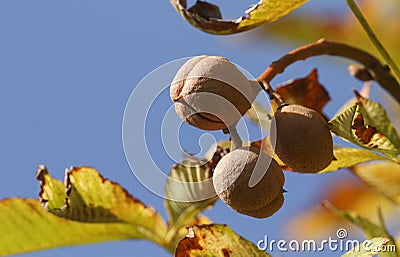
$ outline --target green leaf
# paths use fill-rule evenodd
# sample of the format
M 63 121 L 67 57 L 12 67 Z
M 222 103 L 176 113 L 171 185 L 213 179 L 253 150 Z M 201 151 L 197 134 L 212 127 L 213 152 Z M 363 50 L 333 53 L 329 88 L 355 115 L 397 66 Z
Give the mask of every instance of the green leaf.
M 360 111 L 364 119 L 364 126 L 371 126 L 375 127 L 378 131 L 387 137 L 397 150 L 400 148 L 400 140 L 398 134 L 396 130 L 393 126 L 388 116 L 386 111 L 383 106 L 376 102 L 369 99 L 363 97 L 357 93 L 356 95 L 357 101 L 361 105 Z
M 262 0 L 245 11 L 246 17 L 244 16 L 234 20 L 223 20 L 218 6 L 204 1 L 197 1 L 195 5 L 187 9 L 187 4 L 186 0 L 170 0 L 171 4 L 175 7 L 182 17 L 186 19 L 190 24 L 199 29 L 208 33 L 215 34 L 230 34 L 242 32 L 256 27 L 267 22 L 272 22 L 286 15 L 306 2 L 308 0 Z
M 370 117 L 374 117 L 382 111 L 375 104 L 375 108 L 364 108 L 363 105 L 357 103 L 349 107 L 335 117 L 329 122 L 329 126 L 332 132 L 346 140 L 370 150 L 381 152 L 392 158 L 396 158 L 399 153 L 399 149 L 395 146 L 399 143 L 393 142 L 384 133 L 386 133 L 393 130 L 389 129 L 383 129 L 381 125 L 375 124 Z M 387 127 L 392 127 L 389 119 L 382 120 Z M 376 128 L 378 127 L 385 131 L 380 131 Z M 393 133 L 391 132 L 390 136 L 393 137 Z M 366 118 L 363 116 L 367 115 Z
M 166 202 L 165 202 L 170 220 L 174 224 L 185 224 L 203 210 L 212 206 L 218 198 L 213 187 L 211 172 L 205 165 L 201 165 L 200 162 L 193 160 L 188 160 L 180 164 L 174 165 L 169 174 L 165 190 Z
M 395 163 L 386 161 L 387 162 L 383 162 L 371 163 L 362 165 L 358 165 L 352 168 L 355 174 L 363 181 L 370 186 L 374 188 L 397 205 L 400 205 L 400 165 Z
M 72 168 L 66 171 L 65 190 L 61 191 L 59 182 L 52 178 L 45 167 L 40 168 L 37 176 L 41 186 L 40 198 L 44 207 L 54 214 L 63 218 L 82 222 L 95 223 L 128 223 L 136 226 L 142 237 L 150 239 L 154 238 L 157 240 L 165 236 L 166 232 L 166 225 L 162 217 L 151 208 L 147 207 L 118 184 L 102 177 L 95 169 L 88 167 Z M 60 205 L 60 199 L 64 197 L 64 205 Z
M 334 149 L 334 155 L 337 160 L 332 161 L 330 165 L 318 173 L 323 173 L 335 171 L 340 169 L 347 168 L 351 167 L 357 164 L 375 160 L 387 160 L 388 158 L 374 153 L 368 150 L 358 148 L 342 147 L 337 147 L 337 145 Z
M 150 238 L 150 234 L 148 230 L 137 225 L 123 222 L 107 223 L 88 223 L 69 220 L 58 217 L 48 212 L 43 208 L 38 200 L 30 199 L 13 198 L 0 200 L 0 256 L 5 256 L 59 247 L 101 242 L 108 241 L 121 240 L 137 238 L 147 238 L 148 240 L 157 241 L 157 238 Z M 148 217 L 148 222 L 153 218 Z
M 254 101 L 251 107 L 246 113 L 246 118 L 247 118 L 261 128 L 265 129 L 270 127 L 271 120 L 269 117 L 270 115 L 268 111 L 265 107 L 260 104 Z
M 393 238 L 387 231 L 384 225 L 382 219 L 380 226 L 374 223 L 368 219 L 359 215 L 355 211 L 345 210 L 347 211 L 337 209 L 333 205 L 326 201 L 324 202 L 324 206 L 331 210 L 335 215 L 346 219 L 356 226 L 360 228 L 364 233 L 367 239 L 372 239 L 378 237 L 388 238 L 390 240 L 387 245 L 395 246 L 395 242 Z M 389 251 L 381 253 L 381 256 L 394 257 L 398 256 L 396 250 L 394 251 Z
M 149 240 L 161 245 L 170 250 L 170 246 L 165 243 L 167 227 L 161 216 L 152 208 L 146 206 L 141 202 L 133 197 L 120 185 L 102 177 L 95 169 L 88 167 L 72 168 L 66 172 L 65 187 L 60 180 L 52 178 L 45 167 L 40 166 L 37 175 L 41 187 L 40 200 L 15 198 L 0 200 L 0 256 L 36 251 L 50 248 L 115 240 L 140 238 Z
M 224 257 L 228 256 L 233 257 L 266 257 L 270 255 L 265 252 L 258 249 L 257 246 L 236 234 L 233 230 L 226 225 L 213 224 L 211 225 L 193 226 L 188 229 L 189 231 L 188 235 L 183 239 L 179 243 L 175 253 L 175 257 L 203 257 L 207 256 L 220 257 Z
M 389 241 L 389 239 L 381 237 L 377 237 L 370 240 L 367 240 L 362 243 L 354 248 L 343 255 L 341 256 L 344 257 L 371 257 L 383 251 L 386 248 L 384 248 Z
M 47 169 L 44 165 L 40 165 L 38 169 L 36 176 L 37 180 L 39 181 L 41 190 L 39 194 L 42 203 L 46 208 L 49 212 L 55 213 L 60 212 L 62 208 L 64 208 L 66 201 L 67 196 L 65 187 L 62 181 L 55 179 L 48 173 Z
M 180 164 L 174 165 L 171 170 L 166 183 L 165 194 L 166 198 L 165 203 L 167 212 L 170 219 L 170 228 L 166 240 L 176 245 L 176 244 L 184 235 L 179 233 L 180 229 L 193 223 L 197 219 L 197 215 L 206 209 L 211 208 L 218 198 L 216 194 L 212 183 L 211 170 L 207 169 L 207 165 L 201 165 L 199 161 L 195 160 L 187 160 Z

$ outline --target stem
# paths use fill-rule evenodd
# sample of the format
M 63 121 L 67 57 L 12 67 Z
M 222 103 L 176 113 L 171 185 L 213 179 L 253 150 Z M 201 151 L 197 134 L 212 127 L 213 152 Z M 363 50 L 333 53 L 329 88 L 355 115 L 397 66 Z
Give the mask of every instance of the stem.
M 381 64 L 378 59 L 367 52 L 358 48 L 356 48 L 346 44 L 328 41 L 324 39 L 320 39 L 317 42 L 306 45 L 293 50 L 272 63 L 257 79 L 261 86 L 263 86 L 265 91 L 271 90 L 269 84 L 274 77 L 284 71 L 286 67 L 300 60 L 304 60 L 311 57 L 322 55 L 340 56 L 346 58 L 359 62 L 369 69 L 375 81 L 377 82 L 387 91 L 400 103 L 400 85 L 387 68 L 387 66 Z
M 264 90 L 269 96 L 271 100 L 275 100 L 278 106 L 279 107 L 283 105 L 284 103 L 284 102 L 281 96 L 274 91 L 274 90 L 268 82 L 264 81 L 260 81 L 259 83 Z
M 400 70 L 393 60 L 390 55 L 379 40 L 368 23 L 366 19 L 358 7 L 354 0 L 346 0 L 347 3 L 350 8 L 360 23 L 364 30 L 367 34 L 369 38 L 372 42 L 375 47 L 379 52 L 382 56 L 387 64 L 391 67 L 398 78 L 400 78 Z
M 236 126 L 238 124 L 233 124 L 233 125 L 229 127 L 230 138 L 233 143 L 234 149 L 236 149 L 240 147 L 242 147 L 243 143 L 241 138 L 237 131 Z

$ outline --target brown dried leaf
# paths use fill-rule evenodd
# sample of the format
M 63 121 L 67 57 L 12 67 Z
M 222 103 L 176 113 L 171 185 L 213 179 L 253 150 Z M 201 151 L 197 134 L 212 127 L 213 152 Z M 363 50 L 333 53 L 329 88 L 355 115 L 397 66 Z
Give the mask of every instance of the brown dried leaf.
M 216 256 L 224 257 L 228 256 L 233 257 L 237 256 L 244 257 L 266 257 L 271 256 L 265 252 L 258 249 L 257 246 L 236 234 L 231 228 L 226 225 L 214 224 L 209 225 L 197 225 L 190 227 L 187 236 L 179 242 L 175 252 L 175 257 L 191 257 Z
M 319 83 L 318 78 L 318 74 L 317 69 L 313 69 L 305 78 L 296 79 L 292 82 L 288 84 L 279 86 L 277 87 L 276 91 L 283 99 L 286 103 L 291 104 L 297 104 L 313 109 L 319 113 L 324 116 L 322 112 L 323 108 L 330 99 L 329 95 L 325 88 Z
M 360 141 L 365 144 L 369 144 L 371 142 L 372 138 L 376 133 L 378 137 L 383 137 L 383 135 L 377 131 L 375 127 L 371 126 L 365 126 L 364 124 L 364 120 L 361 114 L 358 114 L 355 118 L 353 122 L 354 122 L 351 128 L 353 129 L 355 134 Z
M 201 17 L 207 20 L 210 20 L 210 18 L 218 19 L 222 19 L 222 15 L 218 6 L 215 5 L 204 1 L 197 1 L 195 5 L 194 5 L 188 9 L 189 12 L 196 13 Z

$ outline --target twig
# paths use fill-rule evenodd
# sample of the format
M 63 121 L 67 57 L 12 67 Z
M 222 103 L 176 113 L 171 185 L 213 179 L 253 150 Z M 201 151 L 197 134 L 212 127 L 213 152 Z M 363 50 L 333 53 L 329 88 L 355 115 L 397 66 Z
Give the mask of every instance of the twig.
M 358 20 L 371 41 L 382 56 L 387 64 L 392 68 L 398 79 L 399 77 L 400 79 L 400 70 L 399 68 L 391 57 L 390 55 L 371 28 L 366 19 L 358 7 L 354 0 L 346 0 L 347 3 L 351 10 Z
M 236 126 L 238 124 L 233 124 L 233 125 L 229 127 L 230 140 L 233 142 L 234 149 L 236 149 L 240 147 L 242 147 L 243 143 L 241 138 L 237 131 Z
M 279 107 L 285 104 L 281 96 L 275 92 L 273 88 L 272 88 L 268 82 L 264 81 L 259 81 L 259 83 L 261 86 L 266 92 L 269 96 L 271 100 L 275 100 L 278 106 Z
M 377 82 L 386 90 L 400 103 L 400 86 L 398 82 L 391 74 L 387 66 L 381 64 L 377 58 L 365 51 L 346 44 L 328 41 L 324 39 L 321 39 L 316 42 L 306 45 L 293 50 L 272 63 L 257 79 L 257 80 L 267 93 L 271 90 L 269 84 L 274 77 L 284 71 L 286 67 L 300 60 L 304 60 L 311 57 L 322 55 L 327 55 L 338 56 L 354 60 L 362 64 L 370 70 L 376 82 Z

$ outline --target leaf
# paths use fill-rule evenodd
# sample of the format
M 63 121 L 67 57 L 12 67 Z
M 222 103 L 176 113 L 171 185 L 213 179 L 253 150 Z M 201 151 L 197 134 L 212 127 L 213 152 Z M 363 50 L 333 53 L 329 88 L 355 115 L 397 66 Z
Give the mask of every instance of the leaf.
M 268 129 L 270 128 L 271 120 L 270 115 L 268 111 L 265 107 L 260 104 L 254 101 L 251 107 L 246 113 L 246 118 L 247 118 L 258 126 L 263 129 Z
M 306 2 L 308 0 L 262 0 L 245 11 L 246 17 L 244 16 L 234 20 L 223 20 L 218 6 L 204 1 L 196 1 L 196 4 L 188 9 L 187 8 L 187 0 L 170 0 L 171 3 L 181 15 L 184 18 L 193 26 L 205 32 L 213 34 L 230 34 L 242 32 L 256 27 L 267 22 L 272 22 L 286 15 Z
M 387 238 L 391 241 L 387 244 L 395 246 L 395 242 L 393 238 L 387 231 L 383 224 L 377 225 L 366 218 L 359 215 L 355 212 L 351 211 L 345 211 L 337 209 L 332 205 L 328 202 L 325 202 L 324 205 L 326 207 L 336 215 L 346 219 L 356 226 L 360 228 L 368 239 L 372 239 L 378 237 L 382 237 Z M 388 252 L 383 252 L 381 256 L 385 256 L 396 257 L 397 255 L 396 251 L 386 251 Z
M 370 151 L 358 148 L 351 148 L 335 146 L 334 149 L 334 155 L 336 158 L 336 160 L 332 161 L 330 165 L 323 170 L 318 173 L 332 172 L 340 169 L 347 168 L 351 167 L 357 164 L 369 161 L 378 160 L 390 160 L 383 156 L 374 153 Z M 290 168 L 282 161 L 279 158 L 274 152 L 273 147 L 270 141 L 270 137 L 266 137 L 261 140 L 251 142 L 251 146 L 261 149 L 262 146 L 264 152 L 274 158 L 282 168 L 286 170 L 290 170 Z
M 385 135 L 375 127 L 376 123 L 367 118 L 368 123 L 364 123 L 364 116 L 367 112 L 369 117 L 375 116 L 374 112 L 380 113 L 381 111 L 376 104 L 374 108 L 366 110 L 362 105 L 357 103 L 349 107 L 329 121 L 329 126 L 330 130 L 340 137 L 367 149 L 381 152 L 392 158 L 396 158 L 399 152 L 394 143 Z M 391 126 L 390 120 L 386 119 L 385 122 L 386 126 Z
M 167 179 L 165 192 L 166 202 L 165 202 L 170 220 L 172 224 L 178 224 L 183 227 L 189 221 L 195 218 L 197 214 L 213 205 L 218 198 L 216 195 L 212 182 L 212 176 L 211 171 L 207 169 L 205 165 L 200 165 L 200 163 L 193 160 L 189 161 L 186 161 L 182 164 L 178 164 L 173 166 Z
M 367 240 L 362 243 L 346 253 L 341 256 L 344 257 L 370 257 L 374 256 L 383 250 L 385 246 L 389 241 L 389 239 L 381 237 L 377 237 L 370 240 Z
M 143 235 L 142 236 L 160 238 L 166 235 L 166 226 L 164 221 L 160 215 L 155 212 L 153 208 L 149 208 L 137 199 L 132 196 L 123 188 L 118 184 L 102 177 L 95 169 L 88 167 L 72 168 L 66 171 L 65 187 L 67 193 L 60 192 L 60 182 L 52 178 L 45 167 L 41 167 L 38 171 L 38 177 L 41 187 L 40 199 L 44 207 L 54 214 L 63 218 L 82 222 L 97 223 L 112 223 L 117 222 L 128 223 L 137 226 Z M 60 198 L 64 197 L 64 205 L 60 207 Z
M 143 238 L 159 244 L 170 250 L 170 246 L 165 244 L 165 238 L 167 231 L 167 227 L 163 219 L 153 208 L 145 206 L 142 202 L 134 198 L 124 189 L 120 185 L 102 177 L 95 169 L 88 167 L 72 168 L 66 172 L 66 182 L 64 187 L 62 182 L 51 177 L 45 166 L 40 166 L 37 175 L 41 187 L 40 201 L 20 198 L 5 199 L 0 201 L 0 256 L 40 250 L 64 246 L 125 239 Z
M 352 168 L 352 169 L 357 176 L 368 185 L 372 187 L 389 199 L 397 205 L 400 205 L 400 165 L 395 163 L 386 161 L 387 162 L 369 163 L 371 164 L 358 165 Z
M 387 160 L 387 158 L 383 156 L 374 153 L 368 150 L 358 148 L 342 147 L 335 146 L 334 149 L 334 155 L 336 158 L 336 160 L 332 161 L 330 165 L 323 170 L 318 173 L 323 173 L 335 171 L 340 169 L 347 168 L 351 167 L 357 164 L 375 160 Z
M 182 164 L 177 164 L 172 167 L 167 180 L 165 190 L 165 203 L 167 212 L 170 219 L 169 230 L 165 240 L 176 247 L 179 240 L 185 235 L 186 231 L 181 229 L 186 226 L 196 224 L 202 224 L 200 219 L 198 219 L 198 214 L 206 209 L 211 208 L 218 198 L 213 187 L 211 169 L 208 168 L 207 163 L 204 165 L 200 165 L 200 161 L 192 160 L 185 160 Z M 207 223 L 209 221 L 202 219 Z
M 360 108 L 360 111 L 364 120 L 364 126 L 375 127 L 377 131 L 378 131 L 384 135 L 389 139 L 396 149 L 400 149 L 400 140 L 396 130 L 393 126 L 387 114 L 385 109 L 378 103 L 363 97 L 355 90 L 356 95 L 356 99 L 362 108 Z
M 39 182 L 41 191 L 40 190 L 39 196 L 44 207 L 49 211 L 55 213 L 60 212 L 63 207 L 65 206 L 67 197 L 65 187 L 62 181 L 52 178 L 48 172 L 46 167 L 44 165 L 40 165 L 37 172 L 36 177 Z
M 73 221 L 58 217 L 48 212 L 43 208 L 38 200 L 30 199 L 13 198 L 0 200 L 0 256 L 5 256 L 59 247 L 101 242 L 119 240 L 138 238 L 145 238 L 154 242 L 160 241 L 160 237 L 153 237 L 158 233 L 149 231 L 148 229 L 132 223 L 121 222 L 107 223 L 90 223 Z M 149 223 L 153 222 L 153 218 L 144 216 Z M 158 228 L 162 231 L 162 227 Z M 135 211 L 140 213 L 140 210 Z
M 323 108 L 330 99 L 329 95 L 325 88 L 319 83 L 318 78 L 318 74 L 317 69 L 313 69 L 305 78 L 296 79 L 292 81 L 287 84 L 283 85 L 277 87 L 276 91 L 283 99 L 285 103 L 292 104 L 297 104 L 313 109 L 322 115 L 325 116 L 322 112 Z
M 265 252 L 258 249 L 256 245 L 239 236 L 226 225 L 213 224 L 211 225 L 193 226 L 189 228 L 189 232 L 187 236 L 179 242 L 177 249 L 176 247 L 175 257 L 195 257 L 197 256 L 202 257 L 207 256 L 224 257 L 228 256 L 233 257 L 248 257 L 252 256 L 254 257 L 271 256 Z

